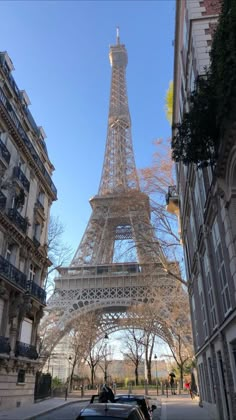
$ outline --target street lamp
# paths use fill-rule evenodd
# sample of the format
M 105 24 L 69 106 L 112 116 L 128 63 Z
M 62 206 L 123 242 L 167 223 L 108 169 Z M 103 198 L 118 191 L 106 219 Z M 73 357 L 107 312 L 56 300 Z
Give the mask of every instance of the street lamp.
M 68 392 L 72 391 L 71 390 L 71 368 L 70 370 L 72 358 L 70 355 L 68 359 L 69 363 L 69 373 L 68 388 Z
M 154 357 L 155 361 L 156 375 L 156 381 L 157 395 L 158 397 L 158 384 L 157 369 L 157 356 L 155 353 Z
M 104 381 L 106 385 L 107 382 L 107 343 L 109 338 L 107 334 L 107 332 L 104 337 L 105 341 L 105 361 L 104 359 L 105 363 L 104 376 Z

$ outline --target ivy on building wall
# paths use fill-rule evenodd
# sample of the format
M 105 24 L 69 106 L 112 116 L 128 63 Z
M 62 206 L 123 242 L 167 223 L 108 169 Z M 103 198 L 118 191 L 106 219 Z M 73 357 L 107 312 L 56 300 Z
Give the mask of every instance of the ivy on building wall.
M 199 167 L 210 165 L 216 162 L 218 155 L 218 150 L 220 139 L 223 135 L 227 123 L 232 118 L 236 108 L 236 1 L 228 0 L 224 0 L 222 4 L 222 10 L 220 14 L 218 24 L 213 39 L 212 48 L 210 54 L 210 65 L 204 76 L 198 77 L 196 81 L 194 91 L 190 93 L 189 102 L 189 111 L 184 113 L 182 121 L 174 126 L 176 133 L 173 137 L 172 142 L 172 157 L 177 162 L 181 161 L 185 164 L 194 163 Z

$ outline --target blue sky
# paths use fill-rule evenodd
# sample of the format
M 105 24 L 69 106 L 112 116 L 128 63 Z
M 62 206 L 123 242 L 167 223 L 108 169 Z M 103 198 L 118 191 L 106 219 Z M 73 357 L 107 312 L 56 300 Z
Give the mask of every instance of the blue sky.
M 116 27 L 120 26 L 120 39 L 126 46 L 128 54 L 127 81 L 129 104 L 132 122 L 132 135 L 137 169 L 151 164 L 154 147 L 152 141 L 157 138 L 168 138 L 170 134 L 170 126 L 166 119 L 164 110 L 165 98 L 169 83 L 173 78 L 174 30 L 175 0 L 129 1 L 2 1 L 0 3 L 0 51 L 7 51 L 13 62 L 15 69 L 13 75 L 19 88 L 26 90 L 31 102 L 30 110 L 37 124 L 42 125 L 47 135 L 46 141 L 50 158 L 55 168 L 53 179 L 58 191 L 58 201 L 52 205 L 52 213 L 60 218 L 65 227 L 64 240 L 76 250 L 87 224 L 91 211 L 88 199 L 97 193 L 102 169 L 106 137 L 111 75 L 111 69 L 108 56 L 109 46 L 116 43 Z

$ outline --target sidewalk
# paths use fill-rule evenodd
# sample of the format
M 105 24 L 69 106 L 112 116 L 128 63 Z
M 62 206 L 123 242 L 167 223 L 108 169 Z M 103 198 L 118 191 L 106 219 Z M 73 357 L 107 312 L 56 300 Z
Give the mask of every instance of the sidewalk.
M 90 398 L 86 397 L 84 398 L 68 398 L 66 402 L 64 398 L 52 398 L 33 404 L 17 408 L 6 410 L 0 411 L 0 419 L 17 420 L 29 420 L 38 416 L 42 414 L 45 414 L 58 408 L 73 403 L 77 403 L 81 401 L 89 401 Z
M 169 397 L 163 396 L 160 398 L 161 402 L 161 416 L 160 420 L 190 420 L 188 419 L 195 420 L 213 420 L 208 411 L 205 407 L 199 407 L 199 398 L 191 399 L 190 395 L 183 394 L 181 395 L 169 395 Z

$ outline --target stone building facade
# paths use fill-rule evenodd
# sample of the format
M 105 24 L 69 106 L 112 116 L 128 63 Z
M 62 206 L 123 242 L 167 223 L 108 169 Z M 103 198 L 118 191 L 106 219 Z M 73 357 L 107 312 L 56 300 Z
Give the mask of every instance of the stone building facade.
M 43 285 L 47 269 L 51 264 L 47 256 L 47 235 L 50 206 L 57 196 L 57 191 L 51 179 L 51 175 L 54 169 L 48 157 L 45 141 L 45 134 L 43 128 L 37 126 L 29 110 L 29 99 L 25 91 L 19 89 L 12 75 L 14 69 L 12 61 L 6 52 L 0 52 L 0 59 L 0 408 L 17 407 L 34 401 L 34 392 L 35 376 L 38 366 L 37 339 L 37 331 L 46 301 L 46 295 Z
M 220 420 L 232 420 L 236 418 L 236 122 L 230 121 L 220 141 L 219 155 L 216 165 L 197 170 L 194 164 L 186 166 L 181 163 L 176 164 L 177 182 L 177 189 L 173 195 L 173 189 L 169 191 L 168 201 L 174 209 L 179 205 L 182 241 L 184 246 L 185 260 L 188 278 L 195 352 L 198 369 L 200 396 L 203 403 L 208 408 L 212 418 Z M 220 0 L 176 0 L 175 56 L 174 67 L 174 94 L 173 123 L 181 122 L 184 112 L 188 111 L 189 103 L 189 93 L 194 89 L 194 82 L 199 75 L 205 75 L 205 66 L 209 66 L 209 52 L 221 7 Z

